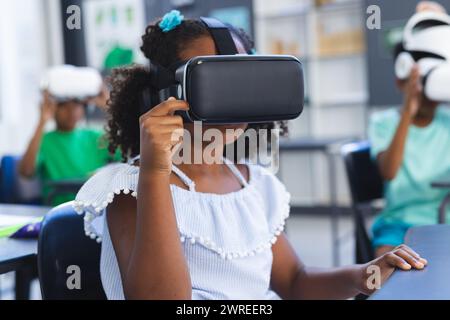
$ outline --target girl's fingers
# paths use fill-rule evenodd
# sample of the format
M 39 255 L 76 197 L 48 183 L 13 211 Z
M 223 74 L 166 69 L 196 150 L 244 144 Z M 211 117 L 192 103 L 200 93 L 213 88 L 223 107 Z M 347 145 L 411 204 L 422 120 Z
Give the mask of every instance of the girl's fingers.
M 407 252 L 415 258 L 418 259 L 420 258 L 419 254 L 412 250 L 412 249 L 405 245 L 401 245 L 396 248 L 398 250 L 403 250 Z
M 184 128 L 182 116 L 162 116 L 160 117 L 149 117 L 145 119 L 141 118 L 140 122 L 142 127 L 159 128 L 163 128 L 168 127 L 175 126 L 180 128 Z
M 394 255 L 395 254 L 400 257 L 407 263 L 412 267 L 416 268 L 417 269 L 422 269 L 426 266 L 424 264 L 410 254 L 406 251 L 402 249 L 397 249 L 399 250 L 394 251 Z
M 180 140 L 184 135 L 184 128 L 181 127 L 177 125 L 164 125 L 166 126 L 161 126 L 153 128 L 153 132 L 152 133 L 153 139 L 157 142 L 165 144 L 166 143 L 170 143 L 173 141 L 180 141 Z
M 173 115 L 175 111 L 182 110 L 186 111 L 190 108 L 189 107 L 186 101 L 181 100 L 177 100 L 173 98 L 169 98 L 169 100 L 165 101 L 151 109 L 147 114 L 150 116 L 160 117 L 161 116 Z
M 174 124 L 182 126 L 183 124 L 183 120 L 181 116 L 162 116 L 160 117 L 155 117 L 154 122 L 155 120 L 155 123 L 167 125 Z
M 165 145 L 167 145 L 172 147 L 178 144 L 182 141 L 183 137 L 184 136 L 180 135 L 174 134 L 173 132 L 171 133 L 164 133 L 161 135 L 161 139 L 166 142 L 162 143 Z
M 425 265 L 429 262 L 426 259 L 422 258 L 419 254 L 409 247 L 405 245 L 402 245 L 397 248 L 405 251 L 423 264 Z
M 393 267 L 401 269 L 406 271 L 411 270 L 412 266 L 404 260 L 404 259 L 392 252 L 386 255 L 387 263 Z
M 159 127 L 158 130 L 160 132 L 163 134 L 169 134 L 173 133 L 179 135 L 183 133 L 184 132 L 184 128 L 179 126 L 180 125 L 173 124 L 171 125 L 164 125 Z

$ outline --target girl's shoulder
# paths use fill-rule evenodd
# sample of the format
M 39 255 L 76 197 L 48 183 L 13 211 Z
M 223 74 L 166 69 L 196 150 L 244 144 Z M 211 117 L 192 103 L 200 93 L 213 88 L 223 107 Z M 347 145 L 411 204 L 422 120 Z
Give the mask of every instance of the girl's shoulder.
M 289 216 L 291 195 L 283 184 L 276 175 L 276 170 L 271 169 L 258 165 L 248 164 L 250 176 L 250 185 L 258 190 L 258 193 L 261 194 L 267 208 L 268 219 L 283 220 Z
M 250 183 L 254 184 L 257 187 L 262 190 L 266 190 L 268 192 L 274 191 L 281 192 L 287 192 L 285 187 L 283 183 L 279 179 L 276 175 L 277 170 L 265 167 L 260 165 L 247 163 L 248 170 L 249 174 Z
M 84 214 L 84 221 L 85 233 L 93 239 L 101 240 L 101 232 L 97 231 L 92 222 L 97 218 L 103 215 L 108 205 L 112 203 L 116 195 L 123 194 L 129 194 L 135 198 L 137 195 L 137 189 L 139 168 L 125 163 L 115 163 L 106 166 L 98 170 L 79 190 L 73 203 L 74 210 L 79 214 Z
M 107 205 L 113 201 L 115 195 L 122 193 L 136 196 L 139 169 L 138 167 L 123 163 L 115 163 L 106 166 L 100 169 L 82 186 L 77 195 L 75 201 L 75 206 L 81 206 L 92 210 L 98 213 L 107 207 Z

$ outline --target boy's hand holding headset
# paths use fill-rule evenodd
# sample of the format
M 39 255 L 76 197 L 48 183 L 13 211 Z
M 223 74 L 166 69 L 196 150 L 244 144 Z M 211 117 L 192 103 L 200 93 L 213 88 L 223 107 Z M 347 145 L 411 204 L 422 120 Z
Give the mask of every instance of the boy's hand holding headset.
M 108 89 L 106 85 L 104 84 L 103 84 L 99 94 L 95 97 L 88 100 L 88 104 L 89 103 L 101 109 L 102 110 L 106 110 L 108 106 L 108 102 L 110 98 L 110 94 Z
M 45 125 L 49 120 L 53 119 L 54 116 L 56 111 L 56 107 L 57 107 L 56 103 L 52 98 L 48 91 L 46 90 L 44 91 L 43 92 L 43 99 L 40 106 L 40 124 Z

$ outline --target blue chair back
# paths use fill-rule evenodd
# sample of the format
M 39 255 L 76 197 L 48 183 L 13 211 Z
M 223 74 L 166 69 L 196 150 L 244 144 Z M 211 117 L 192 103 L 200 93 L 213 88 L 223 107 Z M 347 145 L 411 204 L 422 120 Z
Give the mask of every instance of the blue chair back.
M 18 168 L 21 157 L 19 156 L 5 155 L 7 156 L 2 157 L 0 164 L 0 203 L 15 204 L 31 204 L 38 205 L 42 203 L 41 184 L 38 178 L 27 179 L 19 176 Z
M 353 203 L 355 239 L 355 257 L 356 263 L 362 264 L 371 260 L 375 257 L 370 237 L 366 227 L 366 216 L 365 211 L 373 212 L 371 201 L 382 199 L 384 192 L 384 183 L 379 172 L 376 162 L 371 159 L 370 148 L 370 143 L 366 141 L 353 143 L 343 146 L 341 151 L 343 156 Z
M 18 162 L 20 161 L 20 157 L 14 156 L 5 156 L 1 158 L 0 169 L 1 170 L 0 177 L 0 203 L 15 203 L 17 200 L 17 172 Z
M 78 215 L 72 207 L 72 201 L 55 208 L 48 213 L 43 221 L 38 243 L 38 269 L 42 295 L 43 299 L 60 300 L 102 300 L 106 299 L 101 282 L 100 275 L 100 261 L 101 245 L 86 236 L 84 232 L 84 223 L 83 216 Z M 80 289 L 68 286 L 68 282 L 72 284 L 76 283 L 73 277 L 79 270 Z

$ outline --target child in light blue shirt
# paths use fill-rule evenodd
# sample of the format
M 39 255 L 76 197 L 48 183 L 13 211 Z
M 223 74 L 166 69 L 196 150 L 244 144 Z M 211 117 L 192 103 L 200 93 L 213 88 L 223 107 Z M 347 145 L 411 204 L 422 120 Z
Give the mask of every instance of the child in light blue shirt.
M 423 128 L 413 124 L 409 125 L 403 153 L 403 161 L 394 179 L 387 182 L 385 188 L 386 208 L 376 220 L 373 228 L 374 238 L 374 244 L 376 248 L 383 246 L 396 246 L 403 243 L 405 233 L 410 226 L 436 224 L 438 220 L 438 209 L 446 194 L 445 190 L 432 188 L 431 183 L 446 174 L 450 174 L 450 108 L 443 106 L 438 106 L 431 123 Z M 395 109 L 391 109 L 374 115 L 370 121 L 369 134 L 372 145 L 372 157 L 376 158 L 388 149 L 400 124 L 402 116 L 401 112 Z
M 397 79 L 397 83 L 404 96 L 404 103 L 401 110 L 392 109 L 374 115 L 370 121 L 369 130 L 369 136 L 372 146 L 371 152 L 373 157 L 378 163 L 381 175 L 386 182 L 385 189 L 386 207 L 376 220 L 373 226 L 373 244 L 376 250 L 376 255 L 381 256 L 403 242 L 405 234 L 410 227 L 415 226 L 434 224 L 438 223 L 438 209 L 446 194 L 445 190 L 438 190 L 431 187 L 432 182 L 445 175 L 450 173 L 450 109 L 442 106 L 440 102 L 428 99 L 424 93 L 419 66 L 415 65 L 406 80 Z M 428 11 L 445 12 L 444 8 L 433 2 L 421 2 L 417 8 L 417 12 Z M 400 44 L 395 53 L 396 59 L 404 50 Z

